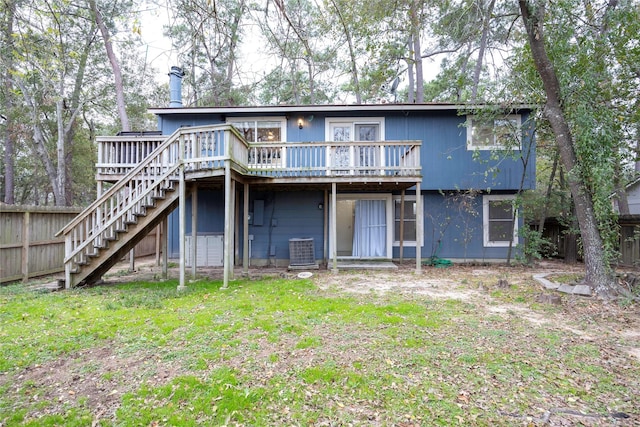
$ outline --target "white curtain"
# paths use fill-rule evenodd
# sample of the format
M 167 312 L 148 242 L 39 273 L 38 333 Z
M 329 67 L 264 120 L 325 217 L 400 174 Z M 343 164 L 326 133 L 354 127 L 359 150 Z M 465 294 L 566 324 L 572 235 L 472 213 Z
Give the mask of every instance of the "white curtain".
M 355 217 L 353 247 L 353 256 L 358 257 L 386 257 L 386 212 L 384 200 L 357 200 L 355 206 Z

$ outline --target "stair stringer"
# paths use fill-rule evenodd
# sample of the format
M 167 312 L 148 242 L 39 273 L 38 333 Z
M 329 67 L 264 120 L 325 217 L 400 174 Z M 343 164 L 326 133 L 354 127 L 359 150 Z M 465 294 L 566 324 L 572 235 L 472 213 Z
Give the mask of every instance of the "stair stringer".
M 173 211 L 178 206 L 179 200 L 179 191 L 172 191 L 171 196 L 157 202 L 156 206 L 148 209 L 147 215 L 139 218 L 137 224 L 128 224 L 126 232 L 118 233 L 118 239 L 109 243 L 108 248 L 99 250 L 98 257 L 92 258 L 88 265 L 84 265 L 78 273 L 72 273 L 72 286 L 90 285 L 95 283 L 129 252 L 155 227 Z

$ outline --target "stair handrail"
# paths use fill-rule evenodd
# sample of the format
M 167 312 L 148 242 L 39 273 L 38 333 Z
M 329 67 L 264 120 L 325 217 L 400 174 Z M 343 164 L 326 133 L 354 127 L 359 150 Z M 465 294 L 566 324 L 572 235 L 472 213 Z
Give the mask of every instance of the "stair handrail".
M 154 150 L 141 162 L 108 190 L 104 193 L 88 206 L 63 228 L 55 234 L 56 238 L 62 234 L 67 234 L 90 214 L 96 210 L 103 202 L 125 186 L 125 185 L 143 169 L 148 166 L 157 155 L 179 139 L 179 137 L 185 134 L 199 131 L 200 130 L 210 130 L 227 129 L 234 133 L 242 140 L 245 140 L 236 129 L 236 128 L 229 124 L 220 124 L 218 125 L 209 125 L 186 127 L 179 128 L 175 131 L 161 144 Z M 179 150 L 178 154 L 177 165 L 184 161 L 184 154 L 183 150 Z
M 92 238 L 86 238 L 82 243 L 75 247 L 73 251 L 69 254 L 65 254 L 64 263 L 66 263 L 71 260 L 83 250 L 92 242 Z M 165 180 L 175 173 L 179 166 L 179 163 L 170 166 L 165 174 L 164 174 L 159 178 L 152 183 L 156 185 Z M 143 200 L 147 196 L 148 192 L 152 191 L 155 185 L 151 185 L 146 189 L 147 191 L 136 196 L 130 202 L 127 206 L 132 206 Z M 114 216 L 100 226 L 102 230 L 103 230 L 115 224 L 119 220 L 119 216 Z M 121 210 L 126 213 L 126 207 Z

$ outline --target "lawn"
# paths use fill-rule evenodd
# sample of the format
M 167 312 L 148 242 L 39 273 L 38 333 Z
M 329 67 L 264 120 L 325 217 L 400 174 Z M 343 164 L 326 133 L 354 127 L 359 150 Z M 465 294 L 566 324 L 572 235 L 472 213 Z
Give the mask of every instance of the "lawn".
M 536 296 L 542 291 L 526 268 L 483 270 L 455 267 L 448 269 L 428 269 L 421 277 L 404 270 L 397 273 L 320 273 L 309 279 L 270 277 L 235 281 L 224 291 L 220 281 L 204 279 L 189 284 L 187 291 L 177 293 L 175 281 L 131 282 L 53 293 L 26 290 L 22 285 L 0 287 L 0 426 L 86 426 L 293 425 L 316 426 L 372 425 L 386 426 L 475 425 L 640 425 L 640 322 L 637 305 L 604 304 L 592 299 L 564 296 L 560 305 L 536 303 Z M 507 278 L 508 288 L 495 287 L 498 278 Z

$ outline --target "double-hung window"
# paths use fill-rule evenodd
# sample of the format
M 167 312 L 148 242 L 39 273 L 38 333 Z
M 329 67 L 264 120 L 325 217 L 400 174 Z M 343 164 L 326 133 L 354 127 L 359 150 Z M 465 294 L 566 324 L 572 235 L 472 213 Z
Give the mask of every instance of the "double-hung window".
M 517 212 L 515 208 L 515 198 L 511 195 L 487 195 L 483 197 L 483 224 L 484 246 L 489 247 L 507 247 L 513 240 L 513 246 L 518 245 L 518 229 Z
M 245 139 L 250 145 L 248 162 L 250 166 L 277 167 L 285 166 L 285 154 L 282 142 L 286 142 L 286 118 L 276 117 L 271 118 L 229 118 L 226 122 L 237 128 Z
M 501 150 L 512 149 L 519 150 L 521 145 L 521 115 L 514 114 L 497 118 L 488 119 L 476 116 L 468 116 L 467 121 L 467 150 Z
M 394 246 L 400 246 L 401 228 L 402 223 L 402 228 L 403 246 L 416 246 L 416 223 L 417 213 L 416 196 L 412 195 L 407 195 L 404 199 L 404 212 L 402 212 L 402 200 L 400 196 L 393 196 L 394 208 Z M 402 218 L 401 214 L 404 214 L 404 221 Z M 420 240 L 422 241 L 422 236 L 420 236 Z

